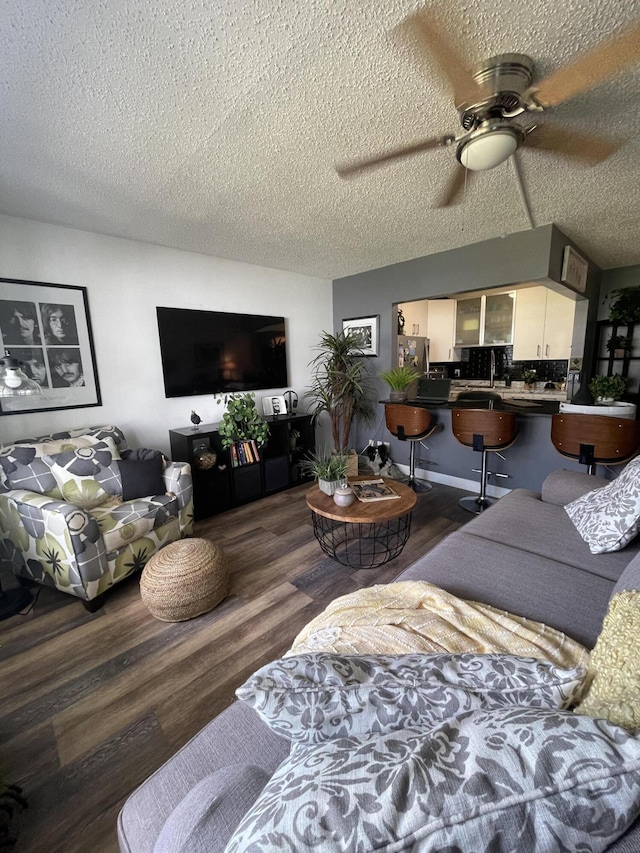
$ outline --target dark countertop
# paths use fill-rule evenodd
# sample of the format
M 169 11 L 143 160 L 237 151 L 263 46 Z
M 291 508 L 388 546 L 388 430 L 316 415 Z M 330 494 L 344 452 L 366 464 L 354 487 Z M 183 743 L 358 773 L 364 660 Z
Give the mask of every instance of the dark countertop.
M 559 412 L 560 401 L 535 400 L 525 399 L 520 400 L 516 399 L 500 400 L 494 401 L 493 409 L 511 412 L 519 415 L 528 416 L 532 415 L 537 416 L 541 415 L 548 416 Z M 473 400 L 453 401 L 436 405 L 430 404 L 415 400 L 408 400 L 403 404 L 419 407 L 435 409 L 474 408 L 490 408 L 487 400 Z M 390 400 L 382 400 L 381 403 L 390 403 Z

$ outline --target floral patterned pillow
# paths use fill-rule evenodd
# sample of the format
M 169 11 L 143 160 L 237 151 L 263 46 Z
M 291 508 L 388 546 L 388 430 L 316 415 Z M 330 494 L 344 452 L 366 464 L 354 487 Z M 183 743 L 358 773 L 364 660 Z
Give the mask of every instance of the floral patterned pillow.
M 566 505 L 564 509 L 593 554 L 598 554 L 621 550 L 636 536 L 640 527 L 640 455 L 627 464 L 619 476 L 608 485 L 594 490 Z
M 640 813 L 640 741 L 611 723 L 558 710 L 512 708 L 469 711 L 427 729 L 415 727 L 382 734 L 341 738 L 312 746 L 295 745 L 272 777 L 231 838 L 224 853 L 318 850 L 324 853 L 398 853 L 402 851 L 471 851 L 556 853 L 560 850 L 603 851 L 626 830 Z
M 76 448 L 72 450 L 43 457 L 44 462 L 49 466 L 52 474 L 55 479 L 63 499 L 67 502 L 88 510 L 101 505 L 112 496 L 122 495 L 122 482 L 117 460 L 121 457 L 114 442 L 110 437 L 105 439 L 89 446 Z
M 546 661 L 503 654 L 426 654 L 345 656 L 327 653 L 306 653 L 269 663 L 254 674 L 236 692 L 237 697 L 250 705 L 276 734 L 300 743 L 318 743 L 336 737 L 388 732 L 415 725 L 437 724 L 446 717 L 476 708 L 488 708 L 512 705 L 546 708 L 567 708 L 576 697 L 585 675 L 583 668 L 564 670 Z

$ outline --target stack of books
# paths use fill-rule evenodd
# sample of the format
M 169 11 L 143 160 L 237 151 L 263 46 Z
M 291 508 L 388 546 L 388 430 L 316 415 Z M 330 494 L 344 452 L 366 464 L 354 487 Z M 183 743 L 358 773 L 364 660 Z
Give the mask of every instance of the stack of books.
M 236 441 L 231 447 L 231 461 L 233 467 L 238 467 L 253 464 L 260 461 L 260 457 L 257 444 L 255 440 Z

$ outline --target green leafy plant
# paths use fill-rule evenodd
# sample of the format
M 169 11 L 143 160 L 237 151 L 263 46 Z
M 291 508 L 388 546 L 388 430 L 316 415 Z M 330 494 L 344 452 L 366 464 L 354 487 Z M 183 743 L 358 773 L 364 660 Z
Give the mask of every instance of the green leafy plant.
M 611 291 L 606 298 L 610 301 L 609 314 L 611 320 L 624 323 L 640 322 L 640 286 L 629 286 L 631 287 L 619 288 Z
M 529 369 L 523 371 L 522 375 L 523 377 L 523 381 L 527 384 L 534 384 L 537 380 L 537 374 L 536 370 Z
M 407 389 L 409 385 L 421 376 L 420 372 L 411 366 L 402 366 L 400 367 L 392 368 L 380 373 L 380 377 L 388 384 L 391 390 L 396 391 L 403 391 Z
M 348 457 L 344 454 L 324 451 L 311 454 L 309 458 L 302 461 L 301 466 L 304 473 L 311 475 L 316 479 L 331 481 L 345 480 L 347 476 L 348 464 Z
M 628 384 L 629 379 L 618 374 L 610 376 L 595 376 L 590 382 L 588 386 L 590 392 L 595 400 L 602 399 L 609 399 L 618 400 L 624 393 Z
M 632 338 L 623 336 L 613 336 L 606 342 L 606 349 L 610 352 L 620 349 L 626 352 L 630 352 L 632 348 Z
M 265 444 L 269 435 L 269 427 L 264 418 L 258 413 L 255 403 L 255 393 L 248 393 L 228 394 L 216 399 L 218 404 L 225 403 L 228 409 L 223 416 L 218 427 L 218 432 L 221 437 L 223 447 L 229 448 L 237 441 L 254 439 L 259 447 Z
M 373 389 L 366 361 L 358 352 L 359 338 L 352 333 L 343 331 L 335 335 L 323 331 L 319 344 L 314 348 L 319 352 L 310 363 L 312 370 L 312 384 L 304 396 L 310 401 L 310 409 L 315 423 L 324 412 L 329 416 L 334 447 L 337 452 L 348 448 L 349 435 L 355 418 L 360 418 L 365 424 L 374 421 Z

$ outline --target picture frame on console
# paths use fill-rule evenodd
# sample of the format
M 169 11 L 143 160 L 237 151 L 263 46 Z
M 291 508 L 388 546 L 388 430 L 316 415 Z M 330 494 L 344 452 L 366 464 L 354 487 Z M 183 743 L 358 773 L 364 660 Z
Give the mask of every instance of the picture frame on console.
M 262 398 L 263 415 L 266 417 L 277 417 L 288 413 L 286 401 L 284 396 L 266 396 Z
M 357 335 L 360 339 L 361 343 L 357 354 L 370 357 L 378 355 L 379 341 L 379 315 L 374 316 L 342 319 L 343 333 L 349 333 Z
M 4 278 L 0 278 L 0 352 L 2 356 L 10 355 L 21 363 L 21 370 L 41 387 L 41 394 L 0 397 L 0 414 L 4 415 L 96 406 L 101 405 L 101 400 L 86 287 Z

